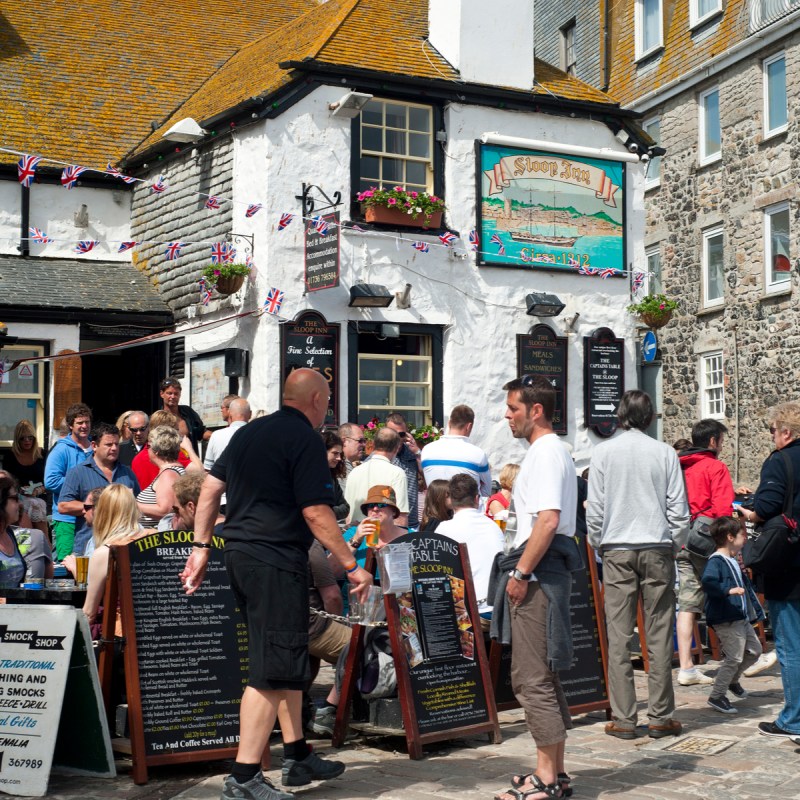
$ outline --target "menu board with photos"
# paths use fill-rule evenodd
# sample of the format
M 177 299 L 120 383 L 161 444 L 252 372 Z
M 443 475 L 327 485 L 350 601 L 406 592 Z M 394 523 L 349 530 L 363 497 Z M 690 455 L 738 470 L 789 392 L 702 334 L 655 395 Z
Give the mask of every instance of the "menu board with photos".
M 210 760 L 234 757 L 238 743 L 240 698 L 247 681 L 247 632 L 231 590 L 223 559 L 224 541 L 215 534 L 205 579 L 195 595 L 185 595 L 178 578 L 192 549 L 192 531 L 155 532 L 125 545 L 113 547 L 120 590 L 120 605 L 126 642 L 125 655 L 126 678 L 135 782 L 146 782 L 146 766 L 179 761 Z

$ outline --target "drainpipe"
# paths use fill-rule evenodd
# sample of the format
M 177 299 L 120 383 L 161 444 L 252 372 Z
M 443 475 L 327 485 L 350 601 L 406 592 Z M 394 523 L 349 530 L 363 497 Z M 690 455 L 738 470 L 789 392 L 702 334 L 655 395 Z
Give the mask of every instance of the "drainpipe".
M 732 328 L 732 334 L 734 378 L 735 427 L 734 446 L 734 479 L 735 485 L 739 485 L 739 465 L 740 423 L 739 390 L 738 346 L 737 337 L 738 326 L 734 325 Z
M 20 243 L 17 248 L 24 257 L 30 255 L 30 244 L 28 238 L 28 233 L 30 217 L 30 189 L 20 184 L 21 194 L 21 220 Z
M 609 16 L 610 12 L 609 7 L 610 0 L 604 0 L 603 5 L 603 39 L 602 68 L 603 74 L 602 76 L 601 89 L 604 93 L 608 91 L 610 78 L 609 77 L 610 66 L 609 49 Z

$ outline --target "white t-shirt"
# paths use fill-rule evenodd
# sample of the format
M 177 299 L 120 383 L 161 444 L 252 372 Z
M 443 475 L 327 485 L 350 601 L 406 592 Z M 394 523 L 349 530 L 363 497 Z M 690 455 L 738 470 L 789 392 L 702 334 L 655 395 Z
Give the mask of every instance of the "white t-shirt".
M 574 537 L 576 526 L 577 492 L 577 479 L 573 463 L 568 451 L 556 434 L 546 434 L 537 439 L 530 447 L 523 462 L 513 489 L 514 510 L 517 516 L 517 532 L 513 545 L 514 550 L 528 540 L 539 513 L 544 510 L 557 510 L 561 512 L 556 533 Z
M 491 568 L 496 554 L 504 550 L 504 538 L 499 526 L 477 509 L 459 509 L 452 519 L 441 522 L 434 532 L 467 545 L 474 587 L 479 606 L 479 613 L 491 612 L 492 604 L 486 602 Z

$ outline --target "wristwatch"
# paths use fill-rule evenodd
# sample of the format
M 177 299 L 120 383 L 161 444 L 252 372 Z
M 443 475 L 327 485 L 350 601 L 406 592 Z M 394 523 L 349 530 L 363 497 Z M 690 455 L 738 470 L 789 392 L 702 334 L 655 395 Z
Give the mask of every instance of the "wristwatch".
M 516 580 L 521 581 L 528 581 L 531 577 L 532 573 L 523 573 L 517 569 L 513 569 L 509 574 L 510 577 Z

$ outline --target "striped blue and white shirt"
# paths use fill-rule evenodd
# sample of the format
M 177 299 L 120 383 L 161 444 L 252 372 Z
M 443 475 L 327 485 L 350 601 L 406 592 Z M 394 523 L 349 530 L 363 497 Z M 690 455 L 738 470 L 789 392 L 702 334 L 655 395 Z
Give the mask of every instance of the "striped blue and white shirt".
M 470 474 L 478 482 L 480 496 L 488 497 L 491 493 L 491 475 L 487 456 L 481 448 L 469 442 L 466 436 L 448 434 L 422 448 L 421 464 L 426 482 L 429 486 L 432 481 L 438 479 L 448 480 L 458 473 Z

